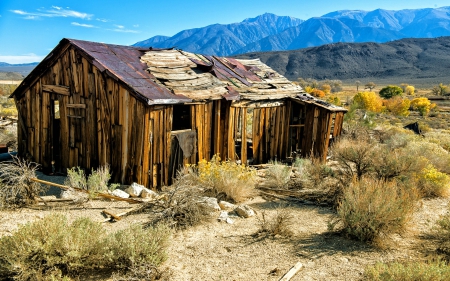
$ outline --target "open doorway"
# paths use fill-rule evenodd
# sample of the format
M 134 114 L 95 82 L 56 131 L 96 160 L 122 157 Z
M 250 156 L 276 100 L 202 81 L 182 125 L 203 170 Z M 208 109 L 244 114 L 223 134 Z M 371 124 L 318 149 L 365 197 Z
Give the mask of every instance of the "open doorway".
M 58 100 L 53 100 L 51 113 L 52 117 L 52 133 L 51 156 L 51 169 L 49 172 L 53 174 L 57 173 L 61 173 L 62 166 L 61 155 L 61 139 L 60 141 L 61 134 L 60 111 L 60 106 Z

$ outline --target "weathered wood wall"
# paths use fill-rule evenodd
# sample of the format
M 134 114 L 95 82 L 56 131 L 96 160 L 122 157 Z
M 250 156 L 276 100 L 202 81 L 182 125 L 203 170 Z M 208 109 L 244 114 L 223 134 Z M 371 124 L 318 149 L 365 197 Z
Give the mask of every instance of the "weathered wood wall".
M 55 166 L 62 172 L 71 167 L 80 166 L 88 171 L 101 165 L 110 165 L 113 182 L 127 183 L 136 182 L 153 187 L 168 183 L 168 162 L 170 150 L 170 135 L 172 120 L 172 106 L 149 106 L 138 100 L 122 84 L 101 72 L 76 51 L 73 47 L 68 47 L 54 62 L 28 89 L 22 96 L 17 97 L 16 103 L 25 129 L 18 134 L 20 155 L 27 155 L 47 169 L 51 169 L 51 161 L 56 160 Z M 54 101 L 59 101 L 60 121 L 54 120 Z M 60 122 L 60 137 L 54 142 L 53 137 L 57 129 L 56 122 Z M 59 153 L 59 159 L 55 159 Z

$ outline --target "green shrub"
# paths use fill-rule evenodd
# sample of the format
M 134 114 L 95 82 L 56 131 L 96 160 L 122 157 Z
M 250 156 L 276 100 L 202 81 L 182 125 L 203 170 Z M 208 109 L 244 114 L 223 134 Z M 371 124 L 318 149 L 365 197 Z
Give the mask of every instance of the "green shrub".
M 339 219 L 331 223 L 332 228 L 336 227 L 337 223 L 342 223 L 342 231 L 347 236 L 361 241 L 372 242 L 382 246 L 381 237 L 403 229 L 412 212 L 418 197 L 415 189 L 403 187 L 395 182 L 387 182 L 364 177 L 361 181 L 355 181 L 347 187 L 344 187 L 342 197 L 339 201 L 337 211 Z
M 76 188 L 87 190 L 89 191 L 89 197 L 96 197 L 100 193 L 105 192 L 109 190 L 114 190 L 119 184 L 113 184 L 108 187 L 108 183 L 111 177 L 108 164 L 107 166 L 102 166 L 95 170 L 92 168 L 91 173 L 87 178 L 84 171 L 84 170 L 79 167 L 74 167 L 67 170 L 67 178 L 65 182 L 65 185 Z
M 401 96 L 403 93 L 403 89 L 397 86 L 390 85 L 381 89 L 379 93 L 380 97 L 384 98 L 385 99 L 389 99 L 396 96 Z
M 396 262 L 385 264 L 387 263 L 378 263 L 365 269 L 364 280 L 373 281 L 446 281 L 450 280 L 450 267 L 445 262 L 439 261 L 434 262 L 407 262 L 402 263 Z
M 102 225 L 87 218 L 78 218 L 70 224 L 63 214 L 53 214 L 42 219 L 22 226 L 10 236 L 0 237 L 0 277 L 12 277 L 16 280 L 46 280 L 50 276 L 56 280 L 60 279 L 64 276 L 76 276 L 79 272 L 108 267 L 112 269 L 125 268 L 144 259 L 157 267 L 165 258 L 165 248 L 169 235 L 168 227 L 162 226 L 145 230 L 138 226 L 133 226 L 128 229 L 107 235 Z
M 140 225 L 133 225 L 126 229 L 113 233 L 108 241 L 110 262 L 117 268 L 128 268 L 133 265 L 143 263 L 143 262 L 157 266 L 166 260 L 167 256 L 165 250 L 168 244 L 168 240 L 170 236 L 170 229 L 164 224 L 159 224 L 152 228 L 145 229 Z

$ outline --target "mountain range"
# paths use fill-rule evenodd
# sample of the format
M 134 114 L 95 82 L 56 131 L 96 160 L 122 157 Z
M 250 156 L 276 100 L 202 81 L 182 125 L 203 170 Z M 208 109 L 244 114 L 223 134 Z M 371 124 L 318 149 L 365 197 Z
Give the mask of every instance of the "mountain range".
M 259 59 L 284 76 L 293 81 L 299 78 L 312 78 L 320 80 L 327 79 L 337 79 L 349 82 L 357 80 L 366 81 L 370 80 L 379 81 L 383 84 L 408 82 L 414 85 L 435 85 L 442 82 L 446 84 L 450 82 L 450 36 L 435 38 L 407 38 L 384 43 L 367 42 L 363 43 L 335 43 L 289 51 L 263 52 L 243 54 L 235 57 L 245 59 Z
M 396 11 L 378 9 L 373 11 L 347 10 L 338 11 L 326 14 L 320 17 L 311 18 L 306 21 L 286 16 L 279 16 L 268 13 L 233 24 L 216 24 L 194 29 L 183 30 L 171 37 L 165 36 L 155 36 L 146 40 L 135 43 L 134 46 L 145 47 L 166 48 L 175 47 L 187 51 L 211 55 L 227 56 L 253 52 L 292 50 L 340 42 L 374 42 L 381 43 L 406 38 L 432 38 L 442 36 L 450 36 L 450 5 L 449 7 L 418 9 L 408 9 Z

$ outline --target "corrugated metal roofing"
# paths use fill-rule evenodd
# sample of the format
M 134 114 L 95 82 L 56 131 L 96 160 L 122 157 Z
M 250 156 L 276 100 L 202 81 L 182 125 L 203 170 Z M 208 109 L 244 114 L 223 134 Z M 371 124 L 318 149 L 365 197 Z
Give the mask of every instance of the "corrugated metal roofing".
M 70 39 L 66 39 L 73 45 L 77 47 L 91 58 L 91 62 L 95 65 L 102 71 L 106 70 L 116 78 L 126 84 L 138 94 L 147 100 L 148 104 L 156 104 L 179 103 L 190 101 L 191 100 L 183 96 L 174 94 L 164 87 L 162 87 L 153 81 L 155 77 L 146 71 L 147 65 L 141 62 L 140 58 L 147 50 L 134 47 L 108 44 Z

